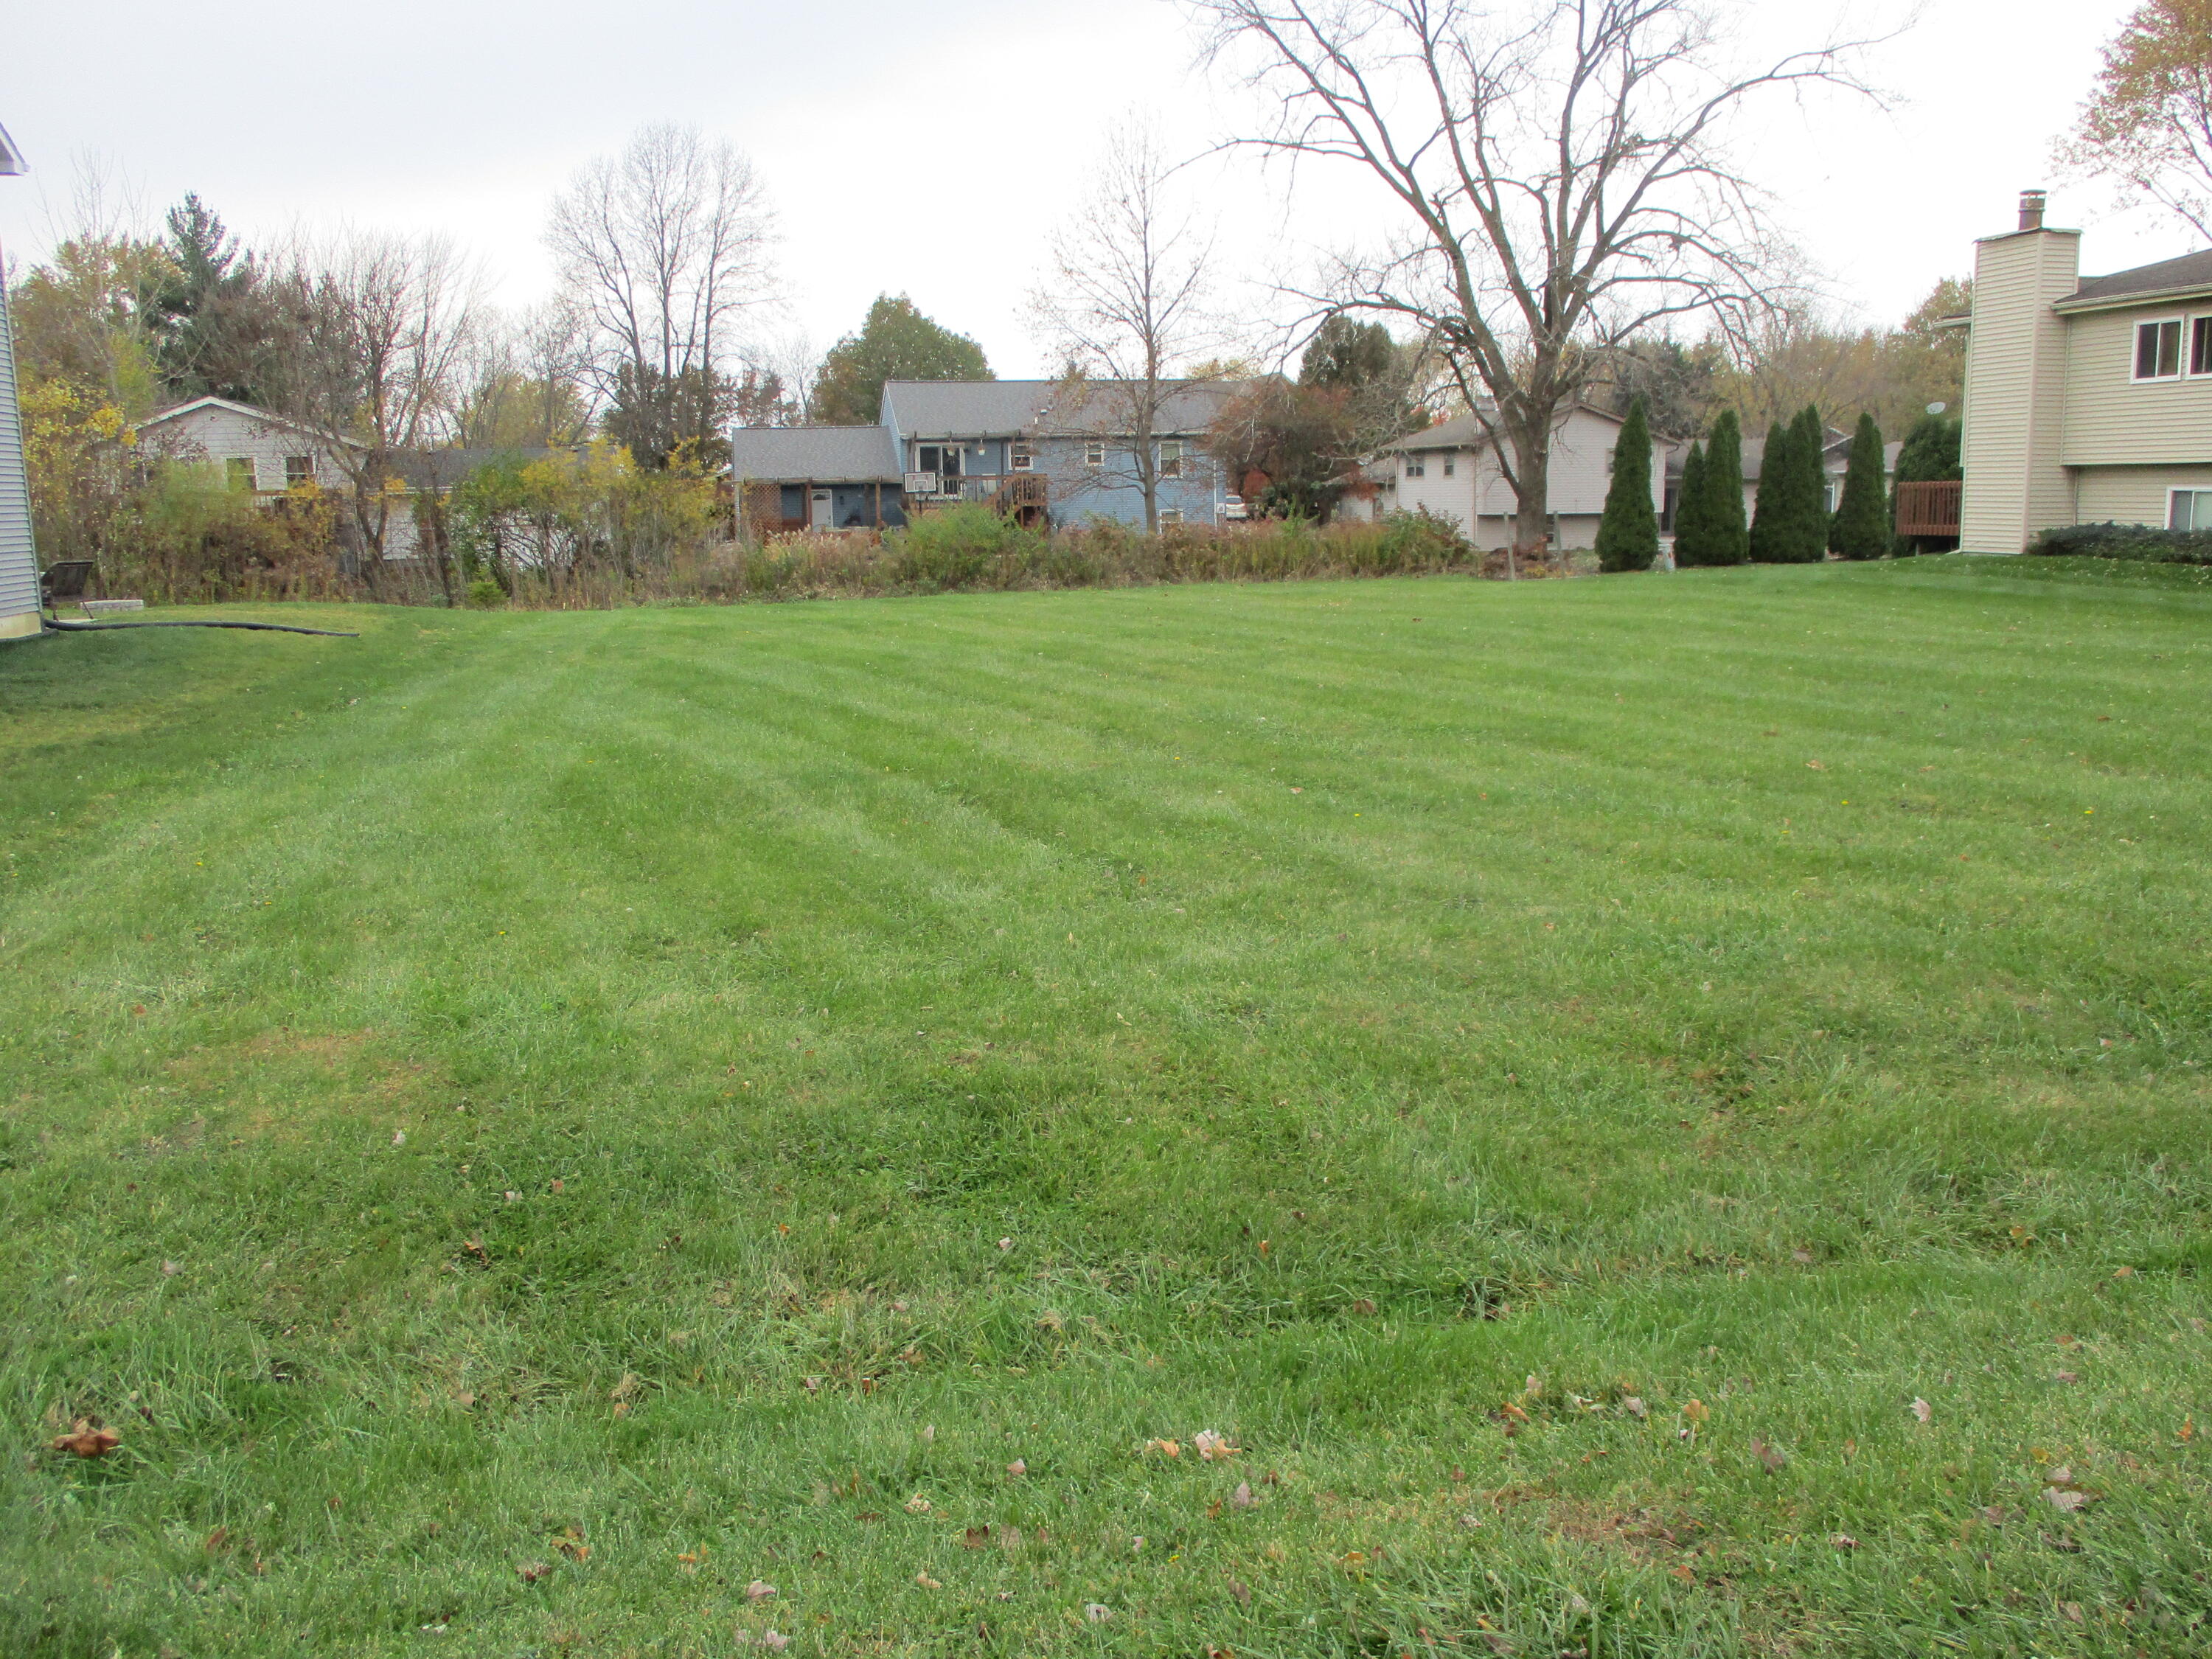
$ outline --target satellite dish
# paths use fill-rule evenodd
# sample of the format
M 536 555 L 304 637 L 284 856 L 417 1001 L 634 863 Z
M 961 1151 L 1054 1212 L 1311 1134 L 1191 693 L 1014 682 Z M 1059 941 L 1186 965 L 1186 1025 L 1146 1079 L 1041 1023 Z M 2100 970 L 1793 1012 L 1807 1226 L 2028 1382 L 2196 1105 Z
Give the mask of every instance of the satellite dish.
M 27 167 L 21 151 L 16 148 L 3 127 L 0 127 L 0 176 L 11 176 L 19 175 L 27 171 Z
M 1948 404 L 1945 402 L 1939 400 L 1927 404 L 1925 412 L 1932 416 L 1939 416 L 1946 412 Z

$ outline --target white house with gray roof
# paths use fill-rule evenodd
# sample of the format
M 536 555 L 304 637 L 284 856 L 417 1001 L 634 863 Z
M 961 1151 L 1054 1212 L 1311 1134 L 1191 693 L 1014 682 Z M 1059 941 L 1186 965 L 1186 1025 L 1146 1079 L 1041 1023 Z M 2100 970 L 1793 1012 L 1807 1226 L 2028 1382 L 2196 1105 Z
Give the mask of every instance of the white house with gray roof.
M 1340 507 L 1340 515 L 1420 509 L 1454 521 L 1478 550 L 1494 550 L 1512 544 L 1516 500 L 1485 422 L 1471 413 L 1438 423 L 1388 446 L 1367 476 L 1379 486 L 1374 496 Z M 1552 546 L 1563 549 L 1592 548 L 1610 483 L 1612 461 L 1623 420 L 1609 413 L 1580 404 L 1562 411 L 1554 425 L 1547 491 Z M 1664 470 L 1655 442 L 1651 474 L 1654 511 L 1662 507 Z
M 1223 514 L 1227 488 L 1219 467 L 1201 451 L 1201 440 L 1221 406 L 1241 386 L 1212 382 L 1177 386 L 1168 392 L 1142 453 L 1130 433 L 1136 389 L 1131 383 L 1093 380 L 892 381 L 884 386 L 881 425 L 864 428 L 738 428 L 732 434 L 732 468 L 755 523 L 767 528 L 860 528 L 902 523 L 908 513 L 960 501 L 985 501 L 1026 520 L 1073 524 L 1093 518 L 1143 523 L 1142 469 L 1154 473 L 1156 507 L 1163 522 L 1215 522 Z
M 1966 552 L 2017 554 L 2044 528 L 2109 521 L 2186 528 L 2212 528 L 2212 252 L 2202 252 L 2102 276 L 2080 276 L 2080 231 L 2045 227 L 2044 192 L 2024 192 L 2016 230 L 1978 240 L 1965 388 L 1960 544 Z

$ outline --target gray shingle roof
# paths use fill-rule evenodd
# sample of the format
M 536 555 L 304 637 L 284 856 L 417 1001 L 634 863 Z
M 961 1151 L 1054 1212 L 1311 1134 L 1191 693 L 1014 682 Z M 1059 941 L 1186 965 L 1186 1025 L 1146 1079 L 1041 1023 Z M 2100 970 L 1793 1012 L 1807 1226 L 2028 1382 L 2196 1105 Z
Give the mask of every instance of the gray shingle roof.
M 737 428 L 732 434 L 731 475 L 737 479 L 809 483 L 898 482 L 903 474 L 887 426 L 853 427 Z
M 884 395 L 886 419 L 895 422 L 902 439 L 927 441 L 948 438 L 1003 438 L 1065 433 L 1111 432 L 1124 424 L 1122 389 L 1133 383 L 1115 381 L 998 380 L 993 381 L 887 381 Z M 1186 386 L 1168 394 L 1154 428 L 1161 434 L 1193 435 L 1209 427 L 1224 401 L 1245 389 L 1245 382 L 1224 382 Z
M 2113 298 L 2139 293 L 2148 294 L 2193 287 L 2212 287 L 2212 251 L 2203 251 L 2106 276 L 2083 279 L 2069 300 L 2081 301 Z

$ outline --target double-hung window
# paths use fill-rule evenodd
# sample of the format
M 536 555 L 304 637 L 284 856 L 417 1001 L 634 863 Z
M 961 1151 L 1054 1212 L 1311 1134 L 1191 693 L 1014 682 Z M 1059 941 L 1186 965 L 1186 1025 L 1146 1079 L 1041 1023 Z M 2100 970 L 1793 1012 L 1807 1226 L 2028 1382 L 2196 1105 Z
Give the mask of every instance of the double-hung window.
M 2141 322 L 2136 325 L 2133 378 L 2137 382 L 2179 378 L 2182 372 L 2182 319 L 2176 318 Z
M 1419 478 L 1425 477 L 1425 461 L 1419 458 L 1409 456 L 1404 462 L 1404 476 L 1408 478 Z
M 1085 442 L 1084 449 L 1084 465 L 1093 469 L 1103 467 L 1106 461 L 1106 446 L 1103 440 L 1091 440 Z
M 2193 376 L 2212 374 L 2212 316 L 2200 315 L 2191 319 L 2189 374 Z
M 1158 476 L 1163 478 L 1180 477 L 1183 470 L 1183 444 L 1179 441 L 1167 441 L 1160 443 Z
M 1443 463 L 1443 476 L 1449 477 L 1455 475 L 1455 457 L 1447 453 Z
M 312 483 L 315 480 L 313 457 L 305 455 L 289 455 L 284 458 L 286 488 L 290 490 Z
M 226 459 L 226 478 L 228 488 L 234 491 L 252 493 L 258 488 L 254 459 L 249 457 L 230 457 Z
M 2170 490 L 2167 528 L 2179 531 L 2203 530 L 2212 531 L 2212 489 L 2177 489 Z
M 1009 469 L 1012 471 L 1032 471 L 1034 465 L 1034 453 L 1031 446 L 1027 442 L 1016 441 L 1011 444 L 1009 453 Z

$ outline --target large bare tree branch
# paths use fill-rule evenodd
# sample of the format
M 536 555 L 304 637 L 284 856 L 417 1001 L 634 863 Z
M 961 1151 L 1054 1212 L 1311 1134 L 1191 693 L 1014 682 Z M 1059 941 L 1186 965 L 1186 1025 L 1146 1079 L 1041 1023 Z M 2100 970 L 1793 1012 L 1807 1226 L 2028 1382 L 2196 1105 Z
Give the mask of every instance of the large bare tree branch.
M 1765 275 L 1774 246 L 1759 191 L 1730 159 L 1724 142 L 1730 119 L 1758 94 L 1826 85 L 1866 92 L 1848 68 L 1857 43 L 1832 42 L 1746 67 L 1733 64 L 1711 15 L 1694 0 L 1550 0 L 1501 11 L 1467 0 L 1188 0 L 1207 30 L 1207 57 L 1267 97 L 1261 130 L 1231 142 L 1279 155 L 1353 163 L 1394 206 L 1382 248 L 1339 260 L 1315 304 L 1404 317 L 1441 355 L 1489 440 L 1516 501 L 1515 552 L 1534 556 L 1548 542 L 1548 463 L 1554 433 L 1609 351 L 1674 318 L 1702 312 L 1735 329 L 1769 302 Z

